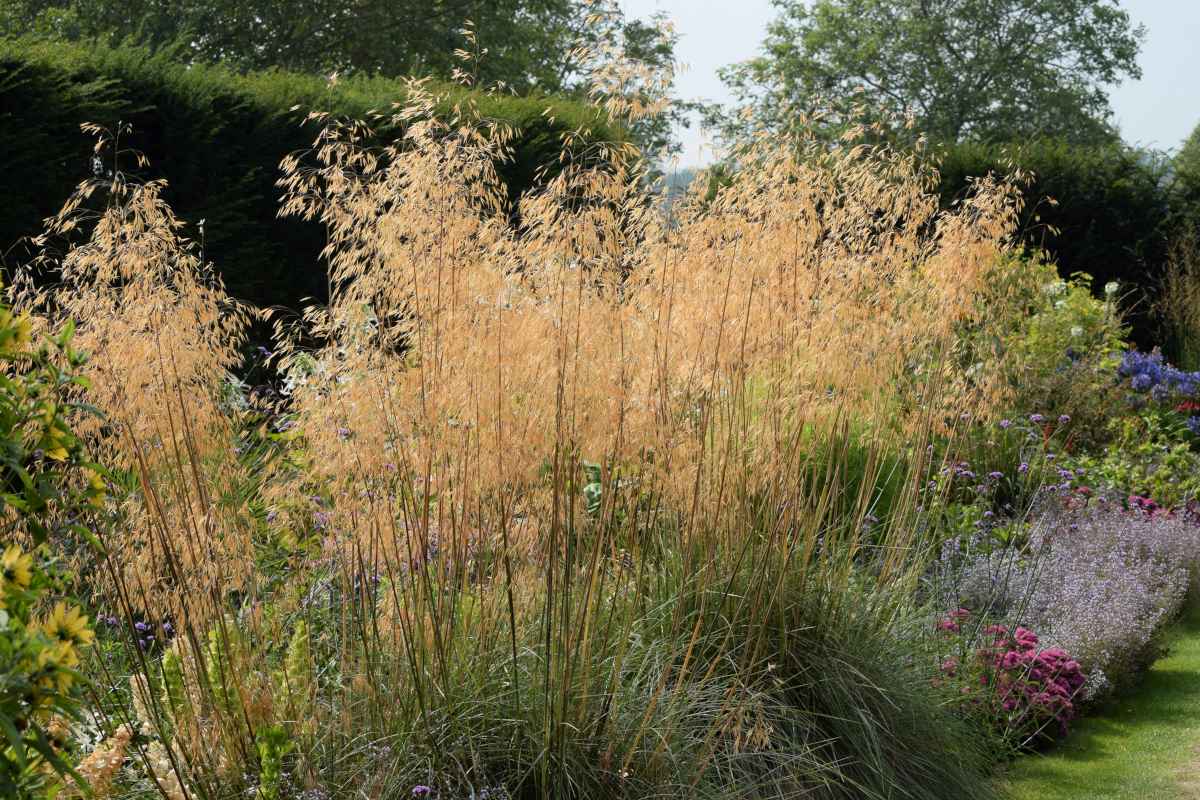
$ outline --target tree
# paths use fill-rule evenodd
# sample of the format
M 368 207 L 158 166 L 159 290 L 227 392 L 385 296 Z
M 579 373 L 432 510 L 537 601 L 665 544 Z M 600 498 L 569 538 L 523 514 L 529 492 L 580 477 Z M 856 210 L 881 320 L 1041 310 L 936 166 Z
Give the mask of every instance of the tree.
M 1200 125 L 1198 125 L 1184 142 L 1173 160 L 1176 171 L 1181 178 L 1193 184 L 1200 185 Z
M 660 16 L 647 21 L 625 16 L 616 0 L 0 0 L 0 31 L 70 40 L 101 39 L 109 43 L 136 42 L 155 50 L 174 48 L 186 62 L 227 64 L 243 71 L 277 68 L 301 72 L 381 74 L 390 77 L 416 74 L 447 78 L 464 69 L 481 85 L 503 84 L 515 91 L 583 95 L 599 66 L 581 54 L 586 50 L 646 66 L 644 74 L 670 72 L 677 37 Z M 671 126 L 684 121 L 683 105 L 677 103 L 635 125 L 634 136 L 648 153 L 672 147 Z M 664 90 L 649 78 L 631 89 L 648 101 Z M 468 20 L 471 24 L 471 43 L 463 33 Z M 473 48 L 465 62 L 458 50 Z
M 1114 0 L 772 0 L 781 13 L 769 27 L 762 56 L 721 71 L 754 125 L 785 128 L 800 112 L 831 110 L 835 119 L 847 119 L 856 103 L 892 115 L 912 116 L 918 129 L 939 140 L 1008 140 L 1030 137 L 1053 137 L 1076 142 L 1094 142 L 1115 139 L 1105 86 L 1141 75 L 1136 59 L 1145 33 Z M 736 132 L 736 124 L 724 126 L 727 134 Z
M 464 44 L 460 30 L 466 21 L 472 20 L 489 57 L 480 63 L 484 81 L 505 80 L 523 90 L 555 79 L 561 59 L 556 57 L 561 36 L 577 13 L 573 0 L 284 0 L 9 0 L 0 3 L 12 29 L 48 32 L 66 39 L 97 38 L 119 41 L 129 39 L 157 48 L 179 42 L 192 59 L 202 62 L 224 62 L 248 71 L 272 67 L 305 72 L 353 71 L 388 74 L 447 74 L 456 64 L 453 51 Z

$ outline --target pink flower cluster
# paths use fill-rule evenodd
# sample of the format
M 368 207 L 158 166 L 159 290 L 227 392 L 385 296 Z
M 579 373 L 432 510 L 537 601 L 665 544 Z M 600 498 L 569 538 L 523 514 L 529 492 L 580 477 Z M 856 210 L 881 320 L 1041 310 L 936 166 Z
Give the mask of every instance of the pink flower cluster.
M 1140 511 L 1151 516 L 1171 516 L 1169 509 L 1164 508 L 1152 499 L 1148 497 L 1137 495 L 1130 495 L 1127 500 L 1128 507 L 1132 510 Z
M 1056 722 L 1058 731 L 1065 736 L 1069 722 L 1075 714 L 1074 700 L 1085 684 L 1085 677 L 1079 663 L 1060 647 L 1040 649 L 1038 635 L 1027 628 L 1019 626 L 1012 632 L 1006 625 L 991 625 L 983 629 L 983 642 L 975 651 L 971 673 L 977 673 L 980 692 L 976 697 L 978 707 L 1006 731 L 1016 736 L 1023 746 L 1045 735 L 1054 735 L 1049 729 Z M 939 631 L 957 635 L 970 615 L 968 610 L 959 608 L 937 624 Z M 952 679 L 960 676 L 961 666 L 957 658 L 949 657 L 942 662 L 940 670 L 945 678 Z M 964 685 L 963 694 L 973 693 Z
M 959 633 L 961 629 L 960 623 L 964 621 L 970 617 L 970 611 L 964 608 L 960 608 L 949 613 L 946 618 L 940 621 L 937 625 L 938 630 L 953 633 Z

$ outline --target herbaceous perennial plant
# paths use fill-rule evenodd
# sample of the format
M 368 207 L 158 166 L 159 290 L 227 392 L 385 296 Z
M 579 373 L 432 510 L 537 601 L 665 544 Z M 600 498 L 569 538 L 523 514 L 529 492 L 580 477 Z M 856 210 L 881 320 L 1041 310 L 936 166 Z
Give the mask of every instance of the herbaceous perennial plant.
M 83 356 L 73 347 L 71 326 L 47 340 L 32 334 L 31 320 L 0 305 L 0 515 L 0 691 L 0 795 L 16 798 L 34 797 L 66 787 L 87 784 L 72 768 L 68 730 L 78 716 L 83 658 L 94 637 L 88 619 L 75 604 L 57 598 L 63 586 L 54 552 L 66 547 L 91 547 L 97 540 L 85 525 L 93 512 L 105 502 L 101 468 L 90 461 L 71 425 L 73 415 L 90 413 L 79 402 L 79 391 L 87 385 L 74 373 L 84 365 Z
M 76 413 L 79 428 L 114 465 L 113 527 L 95 590 L 128 641 L 105 650 L 116 680 L 102 701 L 107 737 L 85 757 L 100 775 L 170 797 L 417 796 L 631 797 L 957 797 L 980 792 L 980 752 L 896 637 L 931 543 L 917 522 L 917 489 L 928 480 L 931 436 L 953 436 L 961 415 L 985 415 L 1009 397 L 1004 371 L 973 371 L 953 357 L 962 336 L 1003 314 L 1023 315 L 1032 280 L 1009 251 L 1018 211 L 1014 187 L 989 178 L 955 210 L 942 212 L 921 159 L 850 132 L 842 142 L 758 140 L 712 199 L 696 190 L 668 225 L 647 190 L 644 163 L 628 145 L 586 146 L 568 136 L 558 168 L 514 207 L 499 182 L 510 132 L 416 80 L 391 116 L 403 135 L 380 147 L 366 124 L 313 115 L 322 128 L 312 150 L 283 159 L 283 214 L 317 221 L 327 229 L 330 299 L 294 327 L 277 318 L 272 359 L 286 376 L 286 398 L 276 409 L 229 401 L 229 377 L 253 314 L 230 299 L 162 198 L 161 183 L 137 184 L 115 169 L 86 184 L 50 226 L 49 236 L 86 235 L 42 264 L 62 277 L 47 289 L 27 275 L 16 294 L 47 328 L 73 317 L 94 358 L 85 366 L 104 425 Z M 608 112 L 637 116 L 647 108 L 622 102 L 616 77 L 599 82 L 596 97 Z M 884 478 L 899 488 L 885 511 L 872 489 Z M 139 753 L 126 774 L 107 773 L 129 748 Z M 101 153 L 118 152 L 117 138 L 98 130 Z M 1015 649 L 1033 670 L 1050 657 Z M 54 631 L 77 630 L 67 608 Z M 1052 675 L 1031 695 L 1054 694 Z

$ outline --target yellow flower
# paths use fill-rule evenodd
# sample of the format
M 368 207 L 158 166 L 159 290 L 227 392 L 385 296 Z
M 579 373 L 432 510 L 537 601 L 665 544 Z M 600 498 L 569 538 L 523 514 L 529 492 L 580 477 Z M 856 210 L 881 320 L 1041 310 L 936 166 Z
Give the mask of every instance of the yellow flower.
M 32 579 L 32 557 L 28 554 L 23 554 L 18 546 L 14 544 L 8 547 L 0 558 L 0 575 L 6 582 L 10 582 L 23 589 L 28 587 Z
M 74 644 L 71 642 L 61 642 L 52 648 L 55 652 L 54 661 L 60 667 L 64 667 L 70 669 L 75 669 L 79 664 L 79 657 Z
M 64 603 L 58 602 L 50 616 L 42 627 L 45 634 L 51 639 L 71 646 L 71 654 L 74 655 L 74 645 L 85 646 L 91 644 L 94 639 L 94 633 L 88 626 L 88 618 L 82 615 L 77 607 L 72 607 L 68 609 Z
M 73 682 L 73 675 L 68 671 L 78 664 L 78 657 L 70 643 L 64 643 L 59 645 L 43 649 L 38 655 L 37 664 L 42 674 L 37 680 L 38 687 L 46 691 L 56 691 L 63 693 L 69 690 Z

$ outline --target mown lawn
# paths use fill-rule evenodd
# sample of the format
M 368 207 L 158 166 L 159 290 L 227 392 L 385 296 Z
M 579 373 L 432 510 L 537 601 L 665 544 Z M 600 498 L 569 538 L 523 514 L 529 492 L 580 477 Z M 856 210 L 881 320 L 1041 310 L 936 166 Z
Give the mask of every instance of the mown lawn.
M 1200 797 L 1200 603 L 1193 601 L 1180 622 L 1170 631 L 1170 653 L 1154 665 L 1137 688 L 1111 702 L 1102 712 L 1078 722 L 1069 738 L 1053 752 L 1021 758 L 1002 780 L 1011 800 L 1188 800 Z

